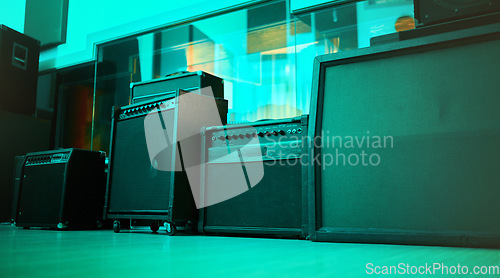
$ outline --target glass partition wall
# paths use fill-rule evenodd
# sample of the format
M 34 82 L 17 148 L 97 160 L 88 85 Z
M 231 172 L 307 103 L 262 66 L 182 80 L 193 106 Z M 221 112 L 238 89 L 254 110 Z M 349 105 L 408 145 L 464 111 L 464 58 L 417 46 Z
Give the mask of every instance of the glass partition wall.
M 96 65 L 92 134 L 92 149 L 108 151 L 111 127 L 111 108 L 130 104 L 130 83 L 158 78 L 177 72 L 202 70 L 224 79 L 224 93 L 229 102 L 228 122 L 237 123 L 266 119 L 276 119 L 297 116 L 309 112 L 313 60 L 315 56 L 369 46 L 370 37 L 396 32 L 398 18 L 413 18 L 413 0 L 368 0 L 349 3 L 295 15 L 291 14 L 288 1 L 269 1 L 238 10 L 140 35 L 98 45 L 98 59 Z

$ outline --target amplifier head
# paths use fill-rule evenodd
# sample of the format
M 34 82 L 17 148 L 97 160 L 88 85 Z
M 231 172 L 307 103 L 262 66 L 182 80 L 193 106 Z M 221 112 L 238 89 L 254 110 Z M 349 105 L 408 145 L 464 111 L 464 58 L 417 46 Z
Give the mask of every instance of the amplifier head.
M 180 89 L 182 90 L 223 99 L 224 97 L 224 84 L 223 79 L 202 71 L 198 71 L 194 72 L 184 72 L 177 74 L 173 74 L 169 76 L 146 81 L 131 83 L 130 86 L 130 90 L 132 103 L 147 102 L 157 98 L 172 98 L 176 96 L 176 92 Z M 202 88 L 206 88 L 211 87 L 210 93 Z

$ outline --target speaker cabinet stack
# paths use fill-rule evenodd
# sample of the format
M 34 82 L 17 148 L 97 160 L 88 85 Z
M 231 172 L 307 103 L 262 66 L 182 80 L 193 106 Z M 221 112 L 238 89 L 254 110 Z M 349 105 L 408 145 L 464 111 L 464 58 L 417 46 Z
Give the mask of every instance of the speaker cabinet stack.
M 290 119 L 261 121 L 242 125 L 231 125 L 207 128 L 203 134 L 203 148 L 202 187 L 199 231 L 203 233 L 262 235 L 268 235 L 282 237 L 306 237 L 308 232 L 307 223 L 307 171 L 305 154 L 307 154 L 307 115 Z
M 26 154 L 22 170 L 18 169 L 16 174 L 21 175 L 15 219 L 16 226 L 23 227 L 41 227 L 63 229 L 90 229 L 99 227 L 102 220 L 102 211 L 104 203 L 105 183 L 105 157 L 104 153 L 93 151 L 74 149 L 65 149 L 61 150 L 31 153 Z
M 2 140 L 0 146 L 0 167 L 3 171 L 0 171 L 0 222 L 11 220 L 13 200 L 13 183 L 12 179 L 14 156 L 48 148 L 50 124 L 42 120 L 33 118 L 36 108 L 36 97 L 38 73 L 40 42 L 5 26 L 0 24 L 0 128 L 2 135 Z

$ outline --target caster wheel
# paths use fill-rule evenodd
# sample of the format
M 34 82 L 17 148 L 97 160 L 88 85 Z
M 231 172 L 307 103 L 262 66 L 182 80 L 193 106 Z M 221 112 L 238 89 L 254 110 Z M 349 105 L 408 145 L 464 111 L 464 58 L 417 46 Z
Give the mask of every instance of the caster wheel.
M 115 233 L 119 233 L 120 231 L 120 221 L 116 220 L 113 223 L 113 230 Z
M 165 222 L 164 225 L 165 226 L 167 235 L 171 236 L 175 235 L 176 231 L 176 228 L 174 224 L 173 223 Z
M 153 221 L 150 226 L 150 228 L 153 233 L 157 233 L 157 232 L 159 229 L 159 225 L 157 221 Z

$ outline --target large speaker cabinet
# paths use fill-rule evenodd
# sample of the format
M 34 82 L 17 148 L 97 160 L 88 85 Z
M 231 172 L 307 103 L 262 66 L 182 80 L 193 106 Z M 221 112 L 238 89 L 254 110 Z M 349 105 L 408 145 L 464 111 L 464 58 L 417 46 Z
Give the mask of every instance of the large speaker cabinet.
M 204 95 L 177 90 L 175 98 L 158 99 L 122 107 L 114 112 L 113 120 L 109 170 L 107 185 L 105 212 L 107 219 L 115 219 L 114 227 L 115 233 L 120 231 L 120 220 L 128 219 L 141 220 L 139 219 L 151 220 L 151 230 L 157 231 L 159 222 L 164 222 L 169 235 L 174 235 L 177 226 L 196 222 L 198 217 L 191 188 L 200 182 L 187 176 L 191 169 L 195 169 L 201 160 L 200 148 L 201 144 L 200 130 L 202 126 L 226 123 L 227 117 L 227 101 L 210 97 Z M 196 178 L 200 175 L 195 173 Z M 183 145 L 187 142 L 188 146 Z
M 0 25 L 0 110 L 29 115 L 35 114 L 39 60 L 40 42 L 34 39 L 9 28 L 4 25 Z
M 320 56 L 315 59 L 309 137 L 317 139 L 309 156 L 333 157 L 335 163 L 316 163 L 310 167 L 310 212 L 311 238 L 317 241 L 360 242 L 437 245 L 500 247 L 500 224 L 498 220 L 500 188 L 500 91 L 500 62 L 500 23 L 492 24 L 335 54 Z M 366 165 L 362 165 L 363 152 Z
M 307 115 L 286 119 L 261 121 L 240 125 L 231 125 L 216 127 L 208 127 L 203 134 L 203 152 L 201 174 L 202 187 L 199 231 L 205 233 L 261 235 L 284 237 L 306 237 L 308 232 L 307 221 L 307 157 Z
M 99 227 L 102 220 L 102 210 L 104 205 L 105 183 L 105 154 L 101 152 L 76 149 L 64 149 L 59 150 L 31 153 L 26 154 L 23 167 L 15 220 L 16 226 L 25 227 L 40 227 L 64 229 L 90 229 Z

